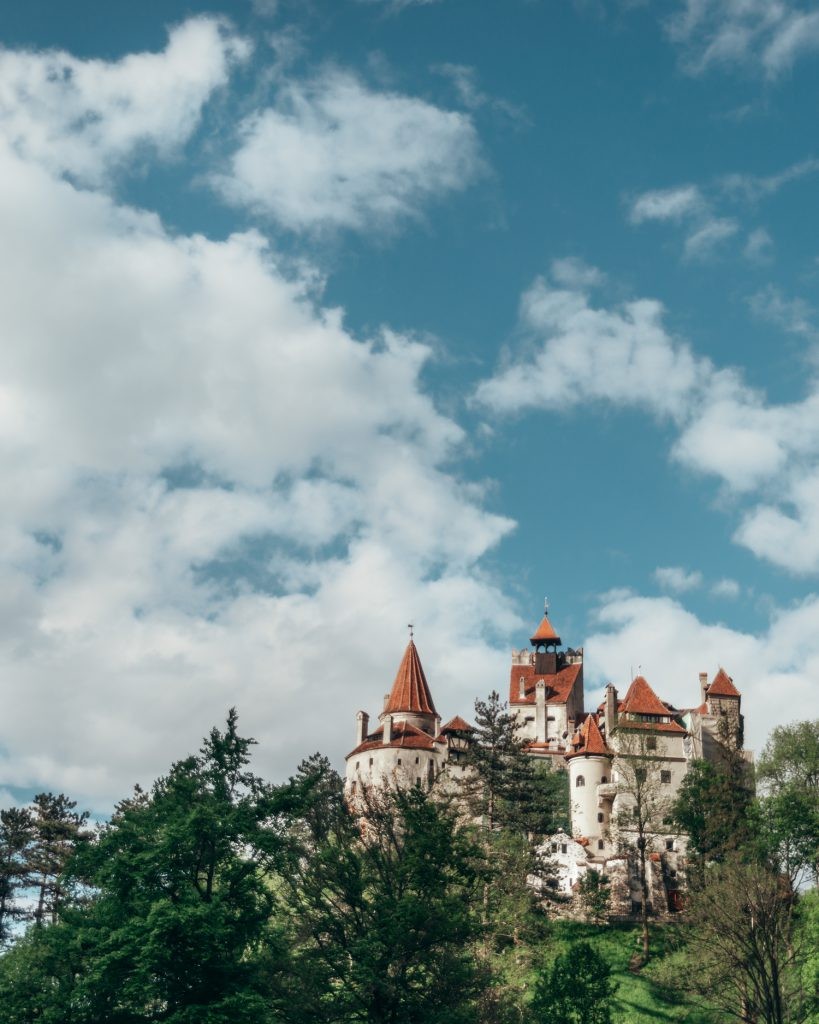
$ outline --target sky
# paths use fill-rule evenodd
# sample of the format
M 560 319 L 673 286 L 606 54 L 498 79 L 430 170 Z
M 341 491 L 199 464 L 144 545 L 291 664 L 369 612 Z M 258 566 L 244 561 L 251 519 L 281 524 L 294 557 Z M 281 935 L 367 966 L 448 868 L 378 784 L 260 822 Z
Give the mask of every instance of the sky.
M 278 782 L 317 749 L 339 766 L 354 743 L 356 710 L 376 714 L 396 672 L 411 623 L 439 713 L 469 717 L 475 698 L 507 687 L 510 649 L 525 646 L 549 598 L 550 618 L 567 645 L 584 647 L 587 707 L 609 680 L 623 690 L 638 672 L 679 708 L 699 703 L 698 673 L 725 667 L 742 693 L 748 744 L 759 752 L 772 726 L 819 714 L 819 140 L 819 5 L 793 0 L 242 0 L 126 4 L 35 0 L 0 7 L 0 755 L 0 805 L 42 790 L 64 791 L 96 814 L 166 770 L 237 706 L 242 733 L 257 738 L 256 770 Z

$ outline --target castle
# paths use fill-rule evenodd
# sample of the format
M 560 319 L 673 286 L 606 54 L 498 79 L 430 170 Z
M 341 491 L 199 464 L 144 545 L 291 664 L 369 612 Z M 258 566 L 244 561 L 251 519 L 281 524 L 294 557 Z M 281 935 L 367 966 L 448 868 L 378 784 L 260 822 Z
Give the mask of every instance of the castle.
M 569 774 L 571 833 L 549 837 L 546 847 L 557 866 L 557 887 L 568 895 L 591 867 L 617 882 L 615 911 L 626 915 L 638 912 L 643 893 L 636 879 L 633 854 L 637 838 L 634 806 L 650 792 L 655 820 L 648 822 L 649 865 L 649 898 L 654 913 L 678 908 L 678 876 L 683 869 L 686 838 L 670 830 L 667 812 L 693 759 L 716 760 L 728 747 L 750 762 L 751 754 L 743 749 L 743 722 L 740 693 L 722 667 L 709 682 L 707 673 L 699 673 L 699 704 L 681 709 L 660 698 L 642 675 L 633 679 L 622 698 L 613 684 L 606 686 L 604 700 L 595 710 L 584 710 L 583 649 L 564 648 L 546 613 L 529 641 L 531 646 L 512 652 L 508 702 L 529 755 Z M 346 759 L 345 787 L 348 799 L 354 802 L 361 786 L 386 784 L 429 787 L 436 779 L 464 772 L 472 728 L 460 715 L 442 725 L 412 636 L 390 691 L 385 697 L 377 728 L 370 732 L 368 715 L 360 710 L 356 717 L 356 745 Z

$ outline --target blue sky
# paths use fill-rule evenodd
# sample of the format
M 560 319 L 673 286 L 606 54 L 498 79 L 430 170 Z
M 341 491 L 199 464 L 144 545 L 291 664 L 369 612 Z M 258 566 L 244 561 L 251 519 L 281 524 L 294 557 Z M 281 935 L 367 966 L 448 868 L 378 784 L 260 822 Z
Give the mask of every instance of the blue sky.
M 793 0 L 337 1 L 115 5 L 40 1 L 0 10 L 0 270 L 5 298 L 0 366 L 0 457 L 7 496 L 1 516 L 0 674 L 12 714 L 0 721 L 0 787 L 17 798 L 36 788 L 64 789 L 99 810 L 185 753 L 232 703 L 260 743 L 259 766 L 278 779 L 318 747 L 339 761 L 352 741 L 355 710 L 378 710 L 411 622 L 440 711 L 468 715 L 474 697 L 506 685 L 509 648 L 523 645 L 547 595 L 565 642 L 586 647 L 588 694 L 609 680 L 626 687 L 638 665 L 660 694 L 683 706 L 697 699 L 697 672 L 725 666 L 744 695 L 749 739 L 759 749 L 771 725 L 817 714 L 819 671 L 819 316 L 817 312 L 819 8 Z

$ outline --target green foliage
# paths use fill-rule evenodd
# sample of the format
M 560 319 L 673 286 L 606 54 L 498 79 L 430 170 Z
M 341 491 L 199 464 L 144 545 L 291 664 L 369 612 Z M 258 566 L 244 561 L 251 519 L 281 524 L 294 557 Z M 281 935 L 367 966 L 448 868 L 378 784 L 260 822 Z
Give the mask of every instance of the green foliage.
M 751 805 L 753 796 L 744 764 L 735 754 L 726 751 L 726 757 L 718 762 L 699 760 L 691 763 L 680 787 L 673 809 L 673 816 L 676 827 L 689 836 L 689 850 L 703 862 L 723 859 L 749 842 L 751 835 Z
M 538 1024 L 611 1024 L 612 999 L 616 986 L 611 980 L 611 969 L 607 962 L 588 942 L 580 941 L 564 954 L 558 956 L 551 964 L 544 967 L 537 978 L 531 1006 L 532 1020 Z
M 579 884 L 579 892 L 580 900 L 588 920 L 595 923 L 602 923 L 608 917 L 610 902 L 610 891 L 608 879 L 600 872 L 594 869 L 589 869 L 581 878 Z
M 11 938 L 13 925 L 27 917 L 27 908 L 21 900 L 22 893 L 31 884 L 31 855 L 35 838 L 35 828 L 31 811 L 27 808 L 13 808 L 0 811 L 0 946 Z
M 459 828 L 455 817 L 417 788 L 407 792 L 367 792 L 363 819 L 356 820 L 339 802 L 329 801 L 324 842 L 306 842 L 296 875 L 288 879 L 290 905 L 297 942 L 294 970 L 299 994 L 286 1012 L 288 1020 L 406 1024 L 421 1020 L 432 1022 L 472 1022 L 482 978 L 471 951 L 482 930 L 476 909 L 483 880 L 482 854 Z

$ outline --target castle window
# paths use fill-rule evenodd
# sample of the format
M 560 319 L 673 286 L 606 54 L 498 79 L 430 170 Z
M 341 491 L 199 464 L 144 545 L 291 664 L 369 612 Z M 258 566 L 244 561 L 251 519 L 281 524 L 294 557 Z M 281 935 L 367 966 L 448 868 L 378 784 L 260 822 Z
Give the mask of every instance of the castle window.
M 358 771 L 360 762 L 356 760 L 355 765 L 355 769 Z
M 403 759 L 399 758 L 397 760 L 397 765 L 402 765 L 402 760 Z
M 416 778 L 415 783 L 416 788 L 420 788 L 421 786 L 422 781 L 420 777 Z
M 355 796 L 357 788 L 357 784 L 356 781 L 352 781 L 350 785 L 350 794 Z
M 561 843 L 561 853 L 566 855 L 567 851 L 567 844 L 563 843 L 562 845 Z
M 663 770 L 660 774 L 662 784 L 671 784 L 671 772 L 668 770 Z
M 606 775 L 605 777 L 605 775 L 601 777 L 601 784 L 607 783 L 608 780 Z
M 374 761 L 372 757 L 370 758 L 369 759 L 369 765 L 370 767 L 373 766 Z
M 635 768 L 635 779 L 638 784 L 642 784 L 646 782 L 647 777 L 647 773 L 646 769 L 642 767 Z
M 646 739 L 646 750 L 657 750 L 657 741 L 656 737 L 652 736 L 648 736 Z
M 585 787 L 585 780 L 583 775 L 579 775 L 576 780 L 576 788 Z
M 598 840 L 598 849 L 600 850 L 604 849 L 604 842 L 601 838 L 601 840 Z
M 415 763 L 418 764 L 420 763 L 420 758 L 418 757 L 415 758 Z
M 673 838 L 671 838 L 666 840 L 666 851 L 674 851 L 674 847 L 675 843 Z
M 604 821 L 604 815 L 602 812 L 598 812 L 597 817 L 598 822 L 601 823 Z

